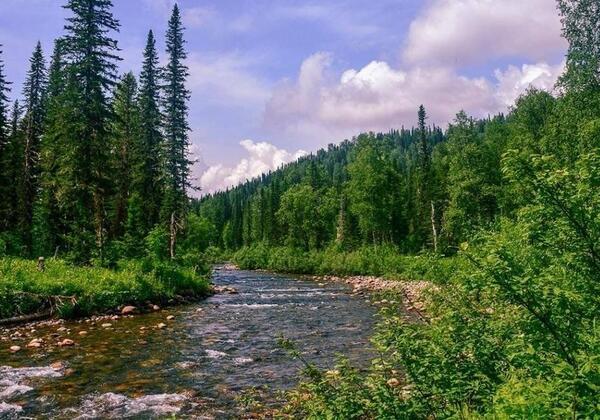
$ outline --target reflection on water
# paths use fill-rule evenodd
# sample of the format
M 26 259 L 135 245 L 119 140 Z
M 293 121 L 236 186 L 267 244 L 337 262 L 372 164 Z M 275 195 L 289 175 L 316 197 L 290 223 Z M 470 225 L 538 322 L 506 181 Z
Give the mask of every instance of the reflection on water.
M 372 307 L 361 299 L 350 295 L 345 285 L 332 284 L 321 287 L 311 280 L 267 273 L 236 271 L 217 267 L 213 279 L 214 284 L 235 287 L 239 293 L 216 295 L 198 304 L 112 321 L 110 327 L 103 327 L 102 323 L 78 322 L 66 323 L 61 334 L 73 339 L 77 346 L 65 348 L 45 346 L 39 349 L 29 349 L 13 354 L 8 351 L 9 343 L 1 342 L 0 364 L 14 368 L 50 365 L 58 361 L 64 361 L 59 377 L 26 379 L 11 385 L 32 386 L 31 390 L 4 402 L 23 408 L 20 415 L 96 418 L 112 417 L 121 418 L 126 414 L 138 417 L 196 414 L 206 414 L 219 418 L 236 417 L 235 396 L 248 387 L 266 386 L 272 390 L 286 389 L 296 384 L 299 365 L 277 346 L 277 339 L 282 335 L 293 340 L 311 361 L 323 367 L 331 366 L 340 353 L 359 363 L 370 357 L 368 341 L 374 323 Z M 32 336 L 53 340 L 57 326 L 39 328 Z M 155 328 L 160 323 L 167 323 L 166 329 Z M 166 321 L 167 315 L 175 315 L 175 320 Z

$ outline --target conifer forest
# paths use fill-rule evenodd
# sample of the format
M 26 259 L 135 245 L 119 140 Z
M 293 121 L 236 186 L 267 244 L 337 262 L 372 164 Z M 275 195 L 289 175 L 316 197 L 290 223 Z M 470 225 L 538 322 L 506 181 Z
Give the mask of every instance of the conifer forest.
M 67 16 L 50 52 L 33 44 L 22 87 L 9 80 L 4 52 L 14 47 L 0 38 L 0 135 L 0 418 L 197 418 L 398 419 L 458 418 L 463 419 L 600 419 L 600 3 L 596 0 L 555 0 L 566 49 L 564 70 L 550 90 L 529 85 L 502 113 L 475 116 L 458 108 L 449 123 L 439 124 L 434 103 L 413 102 L 414 120 L 382 132 L 357 132 L 350 139 L 318 139 L 327 146 L 220 190 L 202 191 L 195 177 L 189 102 L 194 95 L 185 7 L 193 1 L 170 2 L 163 28 L 146 31 L 139 71 L 123 71 L 119 34 L 122 28 L 111 0 L 66 0 L 55 3 Z

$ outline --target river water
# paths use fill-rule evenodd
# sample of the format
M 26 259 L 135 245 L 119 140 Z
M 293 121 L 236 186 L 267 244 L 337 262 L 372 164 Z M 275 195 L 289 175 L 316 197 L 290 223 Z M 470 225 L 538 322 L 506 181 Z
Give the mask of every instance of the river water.
M 320 285 L 311 279 L 260 272 L 241 271 L 218 267 L 214 271 L 213 284 L 237 288 L 238 294 L 218 294 L 196 304 L 165 309 L 158 312 L 113 321 L 83 322 L 66 322 L 59 331 L 56 325 L 36 328 L 33 332 L 26 330 L 23 337 L 0 342 L 0 397 L 0 418 L 40 417 L 65 418 L 121 418 L 129 416 L 139 418 L 171 416 L 201 418 L 238 418 L 244 414 L 238 396 L 257 386 L 266 402 L 273 401 L 277 391 L 287 389 L 298 383 L 301 365 L 278 346 L 277 341 L 282 336 L 293 341 L 306 359 L 324 368 L 334 366 L 337 356 L 342 355 L 364 367 L 372 355 L 369 340 L 374 324 L 374 308 L 362 298 L 351 294 L 345 284 Z M 47 344 L 66 338 L 72 338 L 76 346 L 63 348 L 46 344 L 38 349 L 26 349 L 25 345 L 33 338 L 43 338 Z M 24 349 L 12 355 L 7 349 L 15 343 Z M 157 328 L 158 323 L 167 324 L 164 328 Z M 176 318 L 167 321 L 169 314 Z

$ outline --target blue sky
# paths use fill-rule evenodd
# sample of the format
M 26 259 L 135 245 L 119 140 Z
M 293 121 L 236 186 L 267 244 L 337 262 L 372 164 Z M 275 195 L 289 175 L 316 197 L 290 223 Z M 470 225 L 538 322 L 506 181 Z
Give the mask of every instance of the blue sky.
M 194 172 L 198 182 L 207 191 L 225 187 L 265 171 L 332 142 L 337 142 L 365 130 L 385 130 L 415 123 L 417 106 L 423 102 L 430 113 L 430 122 L 445 125 L 460 108 L 476 116 L 502 111 L 530 85 L 551 89 L 562 68 L 566 46 L 560 35 L 560 23 L 552 0 L 337 0 L 319 1 L 297 0 L 178 0 L 184 19 L 188 44 L 191 89 L 190 118 L 194 156 L 199 160 Z M 37 40 L 41 40 L 45 51 L 49 56 L 53 39 L 61 34 L 67 11 L 61 9 L 66 0 L 1 0 L 0 5 L 0 35 L 8 78 L 13 82 L 13 98 L 19 96 L 29 57 Z M 115 15 L 123 25 L 117 37 L 123 59 L 121 70 L 138 72 L 147 31 L 153 28 L 163 51 L 163 37 L 173 0 L 113 0 Z

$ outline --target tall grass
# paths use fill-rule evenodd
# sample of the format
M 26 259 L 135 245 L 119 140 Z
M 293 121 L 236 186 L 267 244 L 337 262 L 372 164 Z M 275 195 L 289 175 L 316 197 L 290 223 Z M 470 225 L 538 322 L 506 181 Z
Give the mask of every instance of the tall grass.
M 37 312 L 42 304 L 51 296 L 74 296 L 77 303 L 73 306 L 68 298 L 63 300 L 64 305 L 59 308 L 64 316 L 79 316 L 106 311 L 124 304 L 141 304 L 147 301 L 156 302 L 164 302 L 178 295 L 193 296 L 200 296 L 209 292 L 207 276 L 199 274 L 195 270 L 161 262 L 137 261 L 124 261 L 119 263 L 117 269 L 110 269 L 95 267 L 80 267 L 71 265 L 63 261 L 52 259 L 46 262 L 46 267 L 43 272 L 38 270 L 35 261 L 13 258 L 1 258 L 0 263 L 0 317 L 5 318 L 17 315 Z

